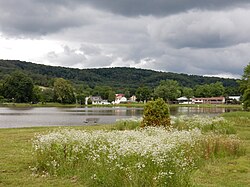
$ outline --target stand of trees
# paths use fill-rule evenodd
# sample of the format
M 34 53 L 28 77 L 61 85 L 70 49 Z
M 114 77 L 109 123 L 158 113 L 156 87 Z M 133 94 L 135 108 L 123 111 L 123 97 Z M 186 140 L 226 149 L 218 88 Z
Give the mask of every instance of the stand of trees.
M 247 110 L 250 108 L 250 62 L 244 69 L 244 74 L 242 75 L 242 79 L 239 81 L 240 85 L 240 91 L 242 92 L 243 96 L 242 98 L 243 104 L 244 109 Z
M 4 100 L 8 102 L 20 102 L 24 103 L 31 102 L 35 103 L 40 102 L 78 103 L 81 104 L 85 103 L 85 97 L 92 95 L 95 96 L 101 96 L 103 100 L 114 101 L 115 97 L 115 93 L 123 93 L 128 98 L 135 94 L 137 100 L 142 102 L 150 100 L 153 98 L 162 98 L 166 101 L 172 101 L 181 96 L 186 96 L 187 98 L 196 97 L 229 96 L 227 95 L 240 95 L 240 93 L 245 93 L 243 97 L 248 100 L 250 90 L 249 82 L 250 70 L 249 66 L 245 68 L 245 72 L 240 82 L 241 90 L 239 91 L 239 85 L 236 80 L 206 77 L 191 75 L 169 73 L 131 68 L 108 68 L 83 70 L 57 67 L 53 67 L 18 61 L 8 61 L 0 60 L 0 103 Z

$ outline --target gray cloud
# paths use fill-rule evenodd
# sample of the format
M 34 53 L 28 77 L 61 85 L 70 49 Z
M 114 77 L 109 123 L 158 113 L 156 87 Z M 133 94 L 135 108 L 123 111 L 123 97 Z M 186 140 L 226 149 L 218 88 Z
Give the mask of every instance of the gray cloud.
M 8 36 L 23 37 L 37 37 L 60 31 L 64 29 L 70 28 L 79 27 L 95 22 L 95 18 L 100 12 L 87 7 L 81 5 L 74 7 L 69 6 L 67 7 L 62 4 L 56 4 L 40 2 L 32 0 L 9 0 L 7 1 L 0 1 L 0 10 L 1 14 L 0 19 L 0 31 Z
M 156 40 L 168 43 L 174 47 L 181 48 L 185 47 L 202 48 L 219 48 L 234 45 L 239 43 L 250 42 L 249 34 L 250 30 L 250 24 L 247 18 L 250 17 L 249 9 L 236 9 L 234 10 L 221 12 L 201 11 L 193 11 L 181 14 L 174 15 L 169 17 L 158 19 L 148 26 L 148 30 L 151 36 Z
M 164 16 L 181 12 L 187 11 L 191 9 L 214 10 L 218 10 L 227 8 L 231 8 L 236 6 L 240 6 L 244 7 L 246 3 L 249 3 L 249 0 L 209 0 L 207 1 L 197 0 L 142 0 L 87 0 L 71 0 L 70 2 L 62 1 L 68 5 L 70 4 L 73 5 L 80 3 L 89 5 L 103 10 L 110 11 L 116 14 L 119 14 L 127 16 L 153 15 Z
M 248 64 L 250 57 L 250 40 L 249 36 L 250 28 L 249 18 L 250 14 L 249 0 L 211 0 L 207 1 L 189 0 L 139 0 L 135 1 L 129 0 L 73 0 L 69 1 L 63 0 L 0 0 L 0 37 L 21 38 L 39 38 L 44 40 L 55 41 L 64 46 L 61 51 L 55 50 L 43 55 L 41 61 L 48 62 L 52 65 L 83 68 L 123 66 L 145 68 L 166 71 L 205 75 L 216 75 L 227 74 L 240 75 L 244 66 Z

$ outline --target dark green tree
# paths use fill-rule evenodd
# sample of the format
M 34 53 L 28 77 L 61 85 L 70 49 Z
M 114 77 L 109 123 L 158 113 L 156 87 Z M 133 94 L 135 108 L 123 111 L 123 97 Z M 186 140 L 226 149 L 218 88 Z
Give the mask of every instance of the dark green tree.
M 210 97 L 212 96 L 210 88 L 211 87 L 207 84 L 203 84 L 205 85 L 198 85 L 195 87 L 195 91 L 194 92 L 195 97 Z
M 11 100 L 12 100 L 18 103 L 22 103 L 31 102 L 32 100 L 33 91 L 33 87 L 34 87 L 32 79 L 27 75 L 19 71 L 16 71 L 11 74 L 11 75 L 6 77 L 3 84 L 3 96 L 8 99 Z
M 149 88 L 150 87 L 145 86 L 141 86 L 143 87 L 140 87 L 137 89 L 135 94 L 138 101 L 146 101 L 150 100 L 151 96 L 151 92 Z
M 110 89 L 108 97 L 108 102 L 116 101 L 115 100 L 115 93 L 112 89 L 111 91 Z
M 165 100 L 166 101 L 172 101 L 177 99 L 181 94 L 180 88 L 178 82 L 173 80 L 165 80 L 161 81 L 159 86 L 155 88 L 154 95 L 157 98 L 161 98 Z
M 250 62 L 244 69 L 244 74 L 242 75 L 242 79 L 239 81 L 240 85 L 240 90 L 243 94 L 243 100 L 242 98 L 243 104 L 243 106 L 246 111 L 250 106 Z
M 51 102 L 55 102 L 54 97 L 54 92 L 52 88 L 44 88 L 43 90 L 42 88 L 41 95 L 41 102 L 44 103 Z
M 62 78 L 56 78 L 54 84 L 54 94 L 57 101 L 64 104 L 69 103 L 67 104 L 74 103 L 75 101 L 75 97 L 73 89 L 73 87 L 70 82 Z
M 88 96 L 90 96 L 83 93 L 79 93 L 81 94 L 77 94 L 76 97 L 77 103 L 81 105 L 85 104 L 85 98 Z
M 92 92 L 92 95 L 95 96 L 101 96 L 102 99 L 107 100 L 108 100 L 110 91 L 114 91 L 113 90 L 111 87 L 107 86 L 95 86 Z
M 210 87 L 210 92 L 212 97 L 216 97 L 223 96 L 225 93 L 225 88 L 222 83 L 223 82 L 215 82 L 217 83 L 213 83 L 209 85 Z
M 194 96 L 193 89 L 192 88 L 184 87 L 183 86 L 182 90 L 183 93 L 181 94 L 189 99 Z
M 42 99 L 42 89 L 38 86 L 34 86 L 33 89 L 32 101 L 33 103 L 37 103 L 41 101 Z

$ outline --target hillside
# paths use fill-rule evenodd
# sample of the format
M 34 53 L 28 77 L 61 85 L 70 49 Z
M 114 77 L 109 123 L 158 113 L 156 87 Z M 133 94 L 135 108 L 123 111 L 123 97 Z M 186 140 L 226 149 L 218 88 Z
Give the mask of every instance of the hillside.
M 194 87 L 200 84 L 207 84 L 214 83 L 218 81 L 221 81 L 225 87 L 229 87 L 234 88 L 238 87 L 236 80 L 232 79 L 228 79 L 213 77 L 206 77 L 195 75 L 180 74 L 168 72 L 158 72 L 158 71 L 121 67 L 110 68 L 88 69 L 79 69 L 60 67 L 49 66 L 37 64 L 15 60 L 0 60 L 0 81 L 5 75 L 17 70 L 22 71 L 26 73 L 31 77 L 32 77 L 36 85 L 48 86 L 53 78 L 60 77 L 70 80 L 76 84 L 80 84 L 84 83 L 89 85 L 92 88 L 97 85 L 110 86 L 115 89 L 130 88 L 136 88 L 143 85 L 153 88 L 157 86 L 161 80 L 171 79 L 175 80 L 179 82 L 181 86 L 190 87 Z

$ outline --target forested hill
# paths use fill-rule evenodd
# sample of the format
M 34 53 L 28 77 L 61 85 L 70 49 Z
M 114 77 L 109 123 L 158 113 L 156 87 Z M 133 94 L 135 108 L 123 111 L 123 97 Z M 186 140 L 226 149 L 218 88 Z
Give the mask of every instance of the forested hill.
M 59 77 L 67 79 L 71 81 L 76 84 L 80 84 L 84 83 L 88 85 L 93 88 L 96 85 L 113 87 L 114 89 L 129 88 L 136 88 L 143 85 L 153 88 L 157 86 L 161 80 L 172 79 L 178 81 L 181 86 L 189 87 L 193 88 L 197 85 L 214 83 L 218 81 L 222 82 L 225 87 L 236 88 L 238 85 L 235 79 L 226 79 L 214 77 L 206 77 L 194 75 L 181 74 L 166 72 L 158 72 L 158 71 L 121 67 L 110 68 L 88 69 L 79 69 L 60 67 L 49 66 L 37 64 L 15 60 L 0 60 L 0 81 L 5 75 L 17 70 L 22 71 L 29 75 L 33 79 L 35 84 L 43 86 L 49 86 L 53 78 Z

